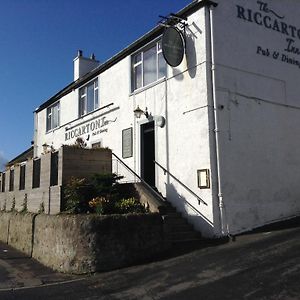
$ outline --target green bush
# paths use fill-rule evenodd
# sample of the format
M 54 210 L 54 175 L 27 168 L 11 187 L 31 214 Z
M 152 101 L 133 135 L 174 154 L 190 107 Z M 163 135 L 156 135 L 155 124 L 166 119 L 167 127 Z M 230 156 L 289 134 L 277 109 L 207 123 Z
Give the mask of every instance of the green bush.
M 78 178 L 72 177 L 67 184 L 64 189 L 64 202 L 65 200 L 64 210 L 70 213 L 86 213 L 90 211 L 91 210 L 88 204 L 88 199 L 92 198 L 94 194 L 93 188 L 89 185 L 87 180 L 84 178 Z
M 133 213 L 145 213 L 146 211 L 145 207 L 135 198 L 130 198 L 126 199 L 121 199 L 115 202 L 115 209 L 116 213 L 122 214 Z
M 114 174 L 95 174 L 89 179 L 72 177 L 64 188 L 64 201 L 65 199 L 64 211 L 71 213 L 87 213 L 92 212 L 103 215 L 104 214 L 115 214 L 138 213 L 142 213 L 146 212 L 145 207 L 135 198 L 122 198 L 119 192 L 119 185 L 116 181 L 123 178 Z

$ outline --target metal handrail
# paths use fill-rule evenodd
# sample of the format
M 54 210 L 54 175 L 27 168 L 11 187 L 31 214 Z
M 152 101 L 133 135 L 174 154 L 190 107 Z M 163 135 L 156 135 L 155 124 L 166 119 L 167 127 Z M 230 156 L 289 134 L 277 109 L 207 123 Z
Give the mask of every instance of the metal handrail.
M 166 199 L 160 195 L 157 191 L 144 180 L 135 172 L 124 162 L 114 153 L 112 153 L 112 157 L 113 156 L 130 172 L 135 176 L 153 193 L 161 200 L 164 202 L 166 202 Z
M 183 183 L 176 177 L 170 172 L 165 168 L 157 162 L 154 159 L 154 163 L 160 167 L 164 172 L 165 173 L 167 173 L 174 179 L 182 186 L 193 195 L 198 199 L 200 205 L 201 202 L 202 203 L 207 206 L 208 204 L 202 199 L 194 192 L 188 187 Z

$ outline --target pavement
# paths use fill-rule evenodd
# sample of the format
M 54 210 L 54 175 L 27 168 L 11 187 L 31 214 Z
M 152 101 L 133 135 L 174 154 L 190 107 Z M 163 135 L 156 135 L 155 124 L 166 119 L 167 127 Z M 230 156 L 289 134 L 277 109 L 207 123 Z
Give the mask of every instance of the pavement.
M 165 258 L 159 261 L 108 272 L 82 276 L 67 275 L 54 272 L 9 247 L 4 244 L 0 244 L 0 299 L 33 299 L 110 299 L 148 299 L 203 299 L 207 300 L 226 299 L 300 300 L 300 224 L 296 223 L 281 225 L 277 227 L 265 228 L 253 233 L 239 236 L 227 243 L 205 243 L 194 248 L 169 253 L 169 258 Z

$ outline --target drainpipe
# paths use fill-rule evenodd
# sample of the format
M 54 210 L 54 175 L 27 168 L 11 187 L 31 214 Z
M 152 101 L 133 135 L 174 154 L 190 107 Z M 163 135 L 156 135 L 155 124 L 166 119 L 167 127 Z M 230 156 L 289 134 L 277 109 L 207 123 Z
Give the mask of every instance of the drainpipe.
M 220 157 L 220 135 L 219 137 L 220 132 L 218 116 L 216 96 L 216 73 L 215 66 L 216 66 L 215 62 L 214 41 L 214 31 L 213 24 L 214 26 L 213 17 L 213 7 L 217 7 L 217 3 L 216 5 L 211 4 L 208 8 L 209 12 L 208 16 L 209 18 L 209 29 L 210 49 L 211 71 L 211 93 L 213 108 L 213 112 L 212 116 L 214 125 L 215 154 L 214 164 L 216 172 L 217 180 L 217 186 L 218 194 L 217 194 L 219 210 L 220 218 L 220 226 L 221 232 L 223 236 L 229 236 L 229 230 L 227 221 L 223 195 L 222 186 L 221 170 Z
M 37 146 L 37 139 L 38 123 L 38 118 L 36 110 L 34 113 L 34 135 L 33 139 L 34 145 L 34 152 L 33 157 L 37 157 L 37 151 L 38 153 L 37 149 L 38 151 Z

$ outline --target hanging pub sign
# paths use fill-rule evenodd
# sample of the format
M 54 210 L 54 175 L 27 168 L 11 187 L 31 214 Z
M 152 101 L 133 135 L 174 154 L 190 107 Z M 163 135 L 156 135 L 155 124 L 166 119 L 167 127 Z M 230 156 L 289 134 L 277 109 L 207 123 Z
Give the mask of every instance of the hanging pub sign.
M 173 27 L 168 27 L 163 34 L 162 39 L 162 52 L 165 59 L 168 64 L 173 67 L 176 67 L 181 64 L 182 61 L 184 56 L 184 40 L 182 34 L 177 28 Z

